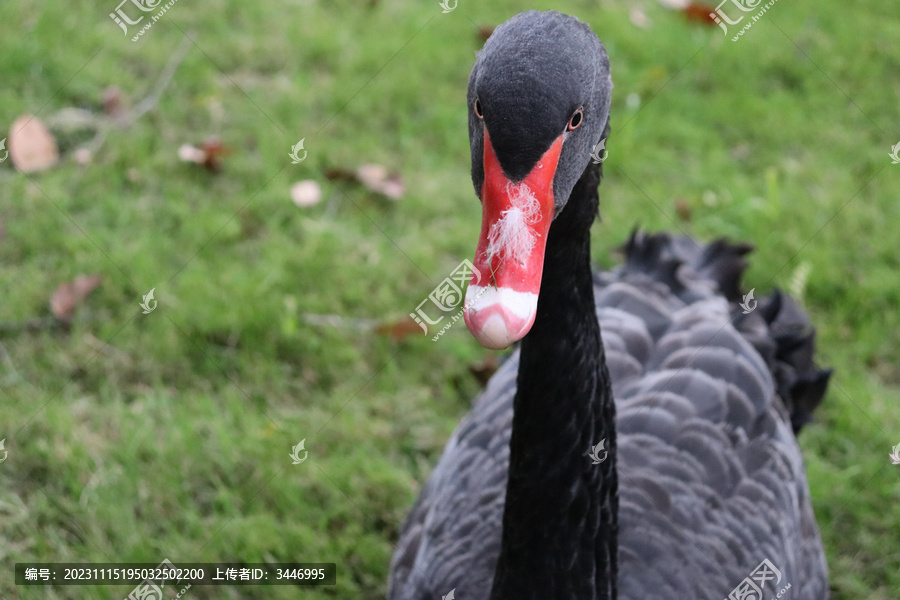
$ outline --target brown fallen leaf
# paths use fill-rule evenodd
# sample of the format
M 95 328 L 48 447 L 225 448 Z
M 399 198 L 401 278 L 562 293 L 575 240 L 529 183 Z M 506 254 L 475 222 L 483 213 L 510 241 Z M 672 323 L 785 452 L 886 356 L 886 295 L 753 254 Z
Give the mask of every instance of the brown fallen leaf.
M 50 300 L 50 307 L 53 314 L 60 322 L 70 323 L 78 307 L 102 281 L 102 275 L 79 275 L 74 281 L 61 283 Z
M 680 10 L 686 17 L 689 22 L 713 26 L 717 25 L 712 15 L 716 10 L 716 6 L 702 2 L 692 2 Z
M 388 198 L 394 200 L 400 200 L 405 194 L 405 185 L 402 178 L 399 174 L 392 174 L 375 189 Z
M 357 173 L 354 170 L 337 167 L 325 169 L 324 174 L 329 181 L 347 181 L 355 183 L 358 183 Z
M 24 172 L 29 173 L 44 170 L 54 165 L 58 160 L 59 154 L 55 138 L 50 133 L 41 121 L 35 116 L 27 114 L 16 119 L 10 128 L 8 144 L 10 158 L 14 166 Z
M 397 172 L 390 172 L 383 166 L 375 164 L 365 164 L 354 170 L 338 167 L 325 169 L 325 177 L 331 181 L 346 181 L 362 185 L 371 191 L 393 200 L 397 200 L 403 197 L 405 193 L 405 186 L 402 176 Z
M 372 164 L 365 164 L 358 168 L 356 172 L 358 181 L 370 190 L 385 196 L 390 199 L 396 200 L 401 199 L 405 192 L 405 187 L 401 175 L 395 172 L 389 173 L 386 168 L 380 165 Z
M 119 119 L 124 115 L 123 100 L 123 92 L 118 86 L 112 85 L 105 89 L 102 95 L 102 107 L 105 114 L 115 119 Z
M 231 149 L 223 144 L 218 136 L 211 136 L 204 141 L 199 148 L 189 144 L 184 144 L 178 148 L 178 156 L 180 160 L 187 162 L 191 162 L 202 166 L 212 173 L 219 173 L 222 168 L 222 163 L 221 158 L 231 154 Z
M 386 335 L 397 341 L 399 341 L 408 337 L 418 335 L 424 335 L 421 327 L 414 321 L 407 316 L 398 320 L 379 323 L 375 328 L 376 333 L 382 335 Z
M 212 172 L 217 172 L 221 170 L 221 157 L 231 154 L 231 149 L 223 144 L 220 138 L 215 135 L 206 139 L 200 147 L 206 155 L 206 159 L 204 163 L 205 167 Z
M 690 221 L 692 216 L 692 211 L 690 205 L 686 199 L 680 197 L 675 199 L 675 206 L 676 214 L 681 221 Z
M 371 188 L 375 187 L 388 178 L 388 173 L 386 168 L 380 165 L 374 164 L 365 164 L 357 169 L 356 174 L 357 180 L 364 185 Z

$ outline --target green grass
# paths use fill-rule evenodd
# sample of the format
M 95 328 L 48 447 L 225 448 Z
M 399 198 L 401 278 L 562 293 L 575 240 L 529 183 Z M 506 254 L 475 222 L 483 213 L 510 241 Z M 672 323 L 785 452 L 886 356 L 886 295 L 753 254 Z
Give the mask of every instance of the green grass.
M 524 7 L 510 0 L 479 4 L 462 0 L 454 12 L 443 15 L 437 1 L 223 2 L 180 1 L 135 44 L 107 18 L 117 1 L 2 3 L 5 32 L 0 38 L 0 130 L 27 111 L 46 119 L 67 106 L 99 111 L 102 90 L 117 84 L 132 105 L 143 99 L 186 32 L 194 42 L 157 107 L 126 129 L 114 129 L 89 166 L 75 164 L 71 153 L 85 137 L 56 131 L 65 162 L 31 177 L 0 164 L 0 358 L 0 434 L 10 455 L 0 466 L 0 598 L 122 598 L 130 587 L 16 588 L 12 564 L 27 561 L 307 561 L 338 563 L 337 586 L 299 591 L 305 597 L 372 599 L 382 597 L 395 533 L 455 425 L 480 387 L 467 368 L 489 355 L 458 325 L 435 343 L 420 335 L 397 341 L 368 332 L 308 325 L 303 314 L 330 314 L 381 320 L 403 319 L 474 248 L 481 217 L 468 174 L 465 87 L 478 42 L 474 25 L 497 24 Z M 592 24 L 610 52 L 615 83 L 610 154 L 601 191 L 603 222 L 594 227 L 594 261 L 607 267 L 632 226 L 680 230 L 704 238 L 725 235 L 757 244 L 745 285 L 762 292 L 788 284 L 798 264 L 811 268 L 803 300 L 819 328 L 820 362 L 837 370 L 818 422 L 801 435 L 815 507 L 827 549 L 835 600 L 896 600 L 900 582 L 900 467 L 889 465 L 889 447 L 900 442 L 900 290 L 896 194 L 900 172 L 886 154 L 899 139 L 900 27 L 883 2 L 781 0 L 735 44 L 717 29 L 692 25 L 653 2 L 644 4 L 652 26 L 639 30 L 628 21 L 629 2 L 560 1 L 531 4 L 575 14 Z M 58 284 L 83 273 L 101 273 L 105 280 L 77 314 L 71 329 L 26 330 L 15 325 L 49 315 L 48 299 Z M 320 168 L 357 166 L 368 161 L 402 171 L 409 195 L 398 203 L 384 201 L 352 185 L 327 183 Z M 218 134 L 232 150 L 218 176 L 177 160 L 177 147 Z M 296 588 L 194 587 L 189 598 L 293 598 Z M 326 200 L 314 208 L 297 209 L 288 198 L 291 183 L 309 177 L 323 183 Z M 304 437 L 310 458 L 293 466 L 287 453 Z M 137 303 L 154 286 L 160 306 L 144 316 Z M 289 148 L 305 137 L 307 161 L 290 165 Z M 689 222 L 676 216 L 676 198 L 691 208 Z

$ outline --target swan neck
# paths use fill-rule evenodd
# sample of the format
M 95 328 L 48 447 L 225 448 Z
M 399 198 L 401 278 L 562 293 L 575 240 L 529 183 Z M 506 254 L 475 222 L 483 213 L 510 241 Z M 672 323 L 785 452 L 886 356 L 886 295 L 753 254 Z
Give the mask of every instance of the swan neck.
M 600 166 L 590 165 L 575 187 L 567 204 L 550 228 L 537 313 L 532 329 L 522 341 L 510 447 L 510 461 L 501 546 L 491 597 L 495 600 L 552 598 L 616 600 L 617 491 L 614 414 L 611 389 L 596 315 L 590 259 L 590 227 L 597 211 Z M 593 455 L 602 459 L 598 464 L 590 452 L 600 442 L 605 445 Z

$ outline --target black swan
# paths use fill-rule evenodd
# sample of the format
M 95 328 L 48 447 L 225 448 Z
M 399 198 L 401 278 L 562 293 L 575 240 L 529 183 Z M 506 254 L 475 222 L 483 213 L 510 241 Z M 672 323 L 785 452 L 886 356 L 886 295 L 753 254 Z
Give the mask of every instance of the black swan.
M 776 293 L 745 315 L 736 307 L 748 247 L 720 240 L 701 247 L 690 238 L 634 232 L 625 246 L 625 264 L 614 272 L 591 275 L 589 230 L 598 211 L 598 189 L 602 165 L 591 159 L 592 148 L 607 136 L 612 84 L 606 50 L 587 25 L 561 13 L 532 11 L 518 15 L 496 29 L 479 54 L 469 80 L 468 97 L 473 184 L 483 206 L 483 221 L 474 264 L 486 277 L 468 289 L 465 320 L 475 337 L 488 348 L 503 348 L 522 338 L 520 347 L 501 367 L 454 433 L 403 528 L 391 567 L 389 598 L 399 600 L 454 598 L 458 600 L 704 600 L 828 599 L 827 567 L 795 433 L 822 399 L 830 373 L 813 367 L 814 331 L 807 317 L 789 297 Z

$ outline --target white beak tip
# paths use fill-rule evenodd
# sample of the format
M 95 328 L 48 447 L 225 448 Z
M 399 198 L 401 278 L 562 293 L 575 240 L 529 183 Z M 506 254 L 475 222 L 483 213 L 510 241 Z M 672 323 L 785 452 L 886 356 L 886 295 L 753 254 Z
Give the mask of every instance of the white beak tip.
M 526 292 L 520 292 L 506 288 L 486 287 L 470 285 L 467 291 L 464 315 L 467 326 L 472 334 L 485 348 L 498 350 L 506 348 L 526 335 L 533 325 L 537 307 L 537 294 Z

